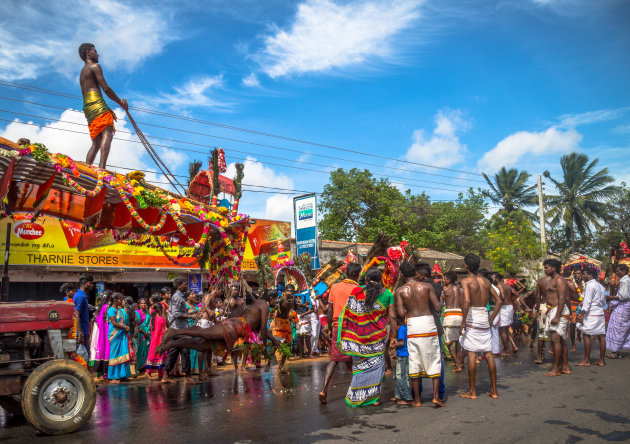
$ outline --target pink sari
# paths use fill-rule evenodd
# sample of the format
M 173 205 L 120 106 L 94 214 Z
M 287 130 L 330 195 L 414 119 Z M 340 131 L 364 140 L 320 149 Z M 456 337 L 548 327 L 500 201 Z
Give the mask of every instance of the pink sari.
M 156 315 L 154 319 L 153 326 L 151 333 L 151 341 L 146 363 L 145 367 L 150 375 L 155 369 L 162 373 L 164 364 L 165 364 L 167 352 L 160 354 L 156 354 L 156 349 L 159 345 L 166 330 L 166 322 L 162 316 Z

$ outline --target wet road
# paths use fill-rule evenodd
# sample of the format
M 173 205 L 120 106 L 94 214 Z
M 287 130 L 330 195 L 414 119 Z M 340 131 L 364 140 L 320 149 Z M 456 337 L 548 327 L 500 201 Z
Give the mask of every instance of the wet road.
M 518 356 L 497 360 L 500 400 L 493 400 L 485 395 L 474 401 L 457 397 L 468 387 L 466 375 L 447 372 L 447 408 L 434 410 L 429 401 L 429 382 L 425 381 L 425 403 L 422 408 L 398 407 L 388 403 L 382 406 L 352 409 L 346 407 L 343 400 L 351 376 L 339 367 L 328 405 L 320 405 L 317 398 L 327 362 L 322 360 L 289 363 L 290 375 L 267 374 L 258 369 L 235 377 L 233 371 L 223 371 L 209 382 L 188 387 L 182 382 L 168 385 L 147 381 L 98 388 L 98 397 L 93 417 L 83 428 L 73 434 L 60 437 L 42 436 L 21 419 L 0 413 L 0 441 L 8 443 L 102 443 L 254 442 L 306 442 L 344 440 L 374 442 L 418 442 L 422 440 L 441 440 L 453 442 L 489 441 L 571 442 L 630 441 L 630 385 L 628 381 L 630 359 L 610 360 L 607 367 L 573 368 L 574 375 L 554 378 L 543 377 L 542 373 L 551 367 L 550 363 L 539 366 L 532 364 L 533 356 L 528 350 L 520 350 Z M 486 367 L 482 362 L 478 376 L 478 392 L 483 394 L 490 388 Z M 389 376 L 384 386 L 382 399 L 393 397 L 393 382 Z M 569 359 L 574 363 L 581 359 L 580 354 L 572 354 Z

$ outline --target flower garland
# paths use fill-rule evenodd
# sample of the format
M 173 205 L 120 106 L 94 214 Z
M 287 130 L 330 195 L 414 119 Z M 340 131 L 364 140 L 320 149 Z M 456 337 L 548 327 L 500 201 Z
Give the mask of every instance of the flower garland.
M 123 202 L 133 218 L 142 228 L 152 233 L 161 230 L 164 226 L 167 219 L 168 213 L 164 212 L 161 216 L 159 222 L 155 225 L 150 225 L 140 216 L 127 196 L 123 190 L 116 188 Z
M 79 184 L 72 179 L 68 173 L 61 171 L 61 164 L 55 164 L 55 167 L 59 166 L 59 168 L 56 168 L 61 174 L 63 181 L 74 189 L 78 193 L 83 195 L 87 197 L 94 197 L 98 195 L 101 191 L 104 184 L 104 178 L 105 174 L 102 170 L 94 168 L 97 174 L 97 182 L 95 188 L 92 190 L 88 190 L 84 188 Z

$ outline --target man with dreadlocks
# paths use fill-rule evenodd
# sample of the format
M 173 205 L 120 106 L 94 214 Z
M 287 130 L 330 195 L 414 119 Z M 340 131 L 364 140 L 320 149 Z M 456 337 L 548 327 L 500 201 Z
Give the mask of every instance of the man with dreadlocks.
M 101 88 L 108 97 L 127 111 L 128 107 L 126 99 L 121 100 L 109 86 L 105 80 L 102 69 L 99 64 L 99 56 L 93 44 L 89 43 L 82 43 L 78 50 L 80 58 L 85 62 L 80 74 L 80 85 L 83 97 L 83 108 L 88 124 L 92 145 L 87 155 L 86 162 L 92 165 L 100 149 L 101 155 L 98 167 L 105 170 L 114 132 L 114 121 L 118 119 L 102 98 Z

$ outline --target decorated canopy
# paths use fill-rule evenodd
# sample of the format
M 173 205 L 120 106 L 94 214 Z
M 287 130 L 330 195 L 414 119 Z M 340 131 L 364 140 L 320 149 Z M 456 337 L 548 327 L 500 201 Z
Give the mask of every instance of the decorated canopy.
M 249 226 L 249 216 L 202 203 L 146 183 L 143 172 L 137 171 L 124 175 L 76 161 L 65 155 L 51 153 L 43 144 L 18 145 L 0 137 L 0 199 L 2 206 L 0 217 L 33 221 L 44 215 L 51 216 L 64 220 L 82 223 L 84 231 L 111 230 L 117 242 L 135 245 L 148 245 L 161 250 L 173 263 L 209 269 L 212 279 L 234 280 L 238 278 Z M 163 249 L 174 244 L 182 248 L 178 257 L 169 256 Z

